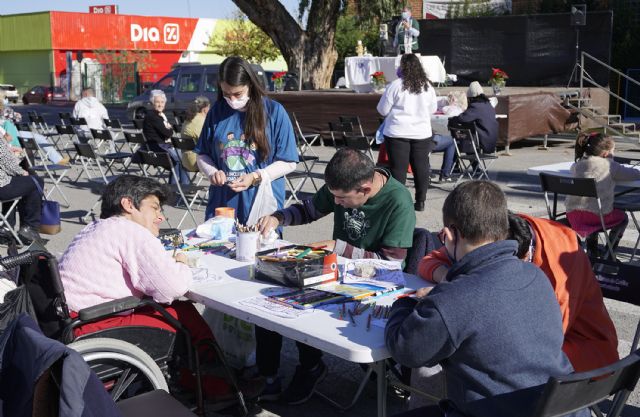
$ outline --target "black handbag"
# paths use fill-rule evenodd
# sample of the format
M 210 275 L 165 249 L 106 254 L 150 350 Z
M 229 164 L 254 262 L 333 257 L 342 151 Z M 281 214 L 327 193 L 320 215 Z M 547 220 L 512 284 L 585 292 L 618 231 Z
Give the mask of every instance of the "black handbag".
M 39 232 L 45 234 L 53 235 L 59 233 L 61 229 L 60 207 L 59 203 L 53 200 L 48 200 L 45 195 L 43 190 L 36 178 L 32 176 L 31 177 L 42 197 L 41 208 L 41 215 Z

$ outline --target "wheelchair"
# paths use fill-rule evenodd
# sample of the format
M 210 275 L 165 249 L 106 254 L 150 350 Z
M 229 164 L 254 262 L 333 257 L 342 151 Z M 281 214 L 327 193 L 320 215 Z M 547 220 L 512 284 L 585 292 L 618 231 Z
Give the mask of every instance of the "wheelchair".
M 96 374 L 115 402 L 144 393 L 160 389 L 175 394 L 179 398 L 183 398 L 184 394 L 178 384 L 178 370 L 188 368 L 196 378 L 195 409 L 198 414 L 204 414 L 204 401 L 202 392 L 200 364 L 197 347 L 192 345 L 188 330 L 158 303 L 149 298 L 126 297 L 77 311 L 77 317 L 70 314 L 66 301 L 56 258 L 48 252 L 36 249 L 0 259 L 0 265 L 7 270 L 19 269 L 17 284 L 24 287 L 33 306 L 34 317 L 45 336 L 62 342 L 79 353 Z M 146 326 L 126 326 L 110 328 L 75 337 L 73 330 L 80 326 L 140 308 L 151 308 L 160 314 L 177 332 Z M 242 393 L 238 388 L 233 372 L 225 362 L 223 352 L 213 340 L 207 347 L 213 349 L 228 380 L 235 392 L 240 413 L 247 416 L 248 412 Z M 207 409 L 215 409 L 215 404 Z

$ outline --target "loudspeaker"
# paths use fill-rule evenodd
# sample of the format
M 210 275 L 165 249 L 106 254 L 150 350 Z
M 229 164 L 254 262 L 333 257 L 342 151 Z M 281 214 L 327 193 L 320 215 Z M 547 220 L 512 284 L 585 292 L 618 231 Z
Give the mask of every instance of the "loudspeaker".
M 571 6 L 570 23 L 571 26 L 586 26 L 586 16 L 587 8 L 586 4 L 575 4 Z

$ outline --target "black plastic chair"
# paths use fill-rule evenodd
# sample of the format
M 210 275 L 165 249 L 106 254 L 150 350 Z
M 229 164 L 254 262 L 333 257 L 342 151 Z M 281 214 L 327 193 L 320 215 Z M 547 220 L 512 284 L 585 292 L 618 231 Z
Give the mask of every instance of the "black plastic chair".
M 625 358 L 609 366 L 586 372 L 570 374 L 566 376 L 550 378 L 547 383 L 531 417 L 560 417 L 585 408 L 593 406 L 613 395 L 615 395 L 611 410 L 607 413 L 607 417 L 619 417 L 630 394 L 634 389 L 640 377 L 640 352 L 636 351 Z
M 169 154 L 165 152 L 157 152 L 140 150 L 136 153 L 140 156 L 145 173 L 148 173 L 148 167 L 154 167 L 158 174 L 156 178 L 169 184 L 173 187 L 180 197 L 180 201 L 184 204 L 186 210 L 176 228 L 180 228 L 187 216 L 190 216 L 195 226 L 199 225 L 192 210 L 192 208 L 199 197 L 204 201 L 204 197 L 200 195 L 201 192 L 206 193 L 209 184 L 202 186 L 189 184 L 185 185 L 180 185 L 180 179 L 174 167 L 174 163 Z M 186 194 L 191 195 L 191 201 L 187 198 Z M 165 175 L 169 176 L 166 179 Z
M 579 178 L 540 173 L 540 180 L 546 203 L 548 214 L 550 219 L 558 221 L 558 218 L 566 216 L 566 212 L 558 212 L 557 202 L 559 194 L 584 197 L 594 198 L 598 205 L 601 228 L 600 232 L 604 234 L 609 255 L 611 259 L 615 259 L 615 251 L 613 247 L 612 241 L 605 224 L 601 201 L 598 195 L 595 179 L 591 178 Z M 550 204 L 549 193 L 553 193 L 553 205 Z M 564 224 L 569 224 L 565 220 Z

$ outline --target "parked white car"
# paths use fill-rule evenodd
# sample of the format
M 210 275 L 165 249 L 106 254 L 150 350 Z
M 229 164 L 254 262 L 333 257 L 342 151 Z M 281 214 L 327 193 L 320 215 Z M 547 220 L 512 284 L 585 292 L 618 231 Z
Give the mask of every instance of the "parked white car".
M 13 103 L 17 103 L 19 98 L 19 94 L 15 86 L 10 84 L 0 84 L 0 90 L 4 91 L 8 100 Z

